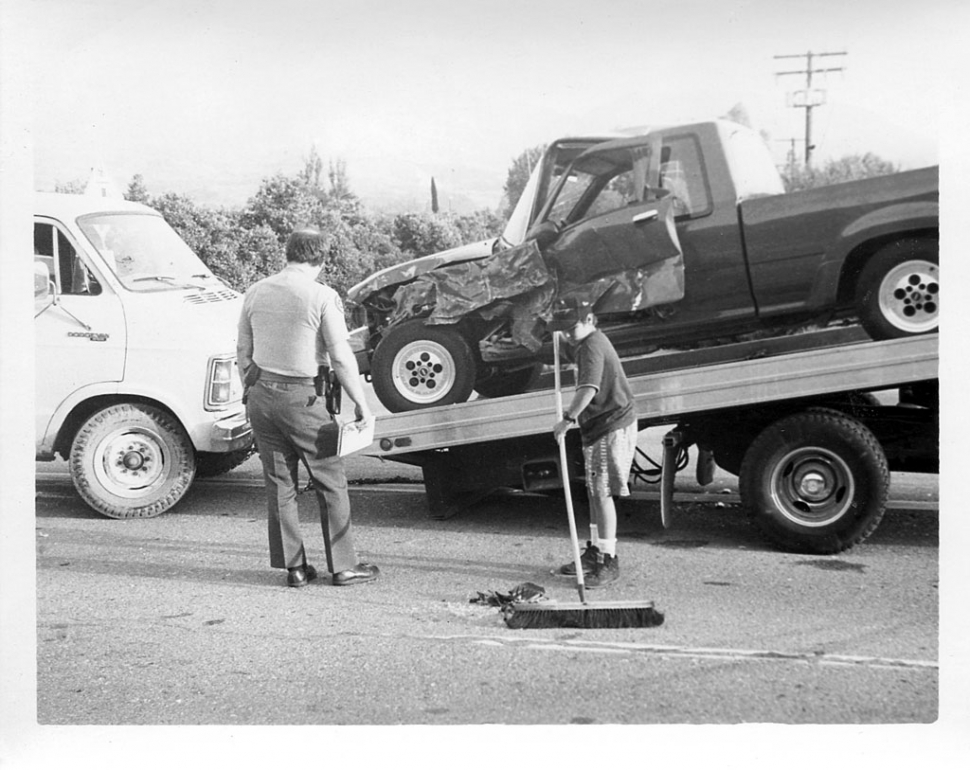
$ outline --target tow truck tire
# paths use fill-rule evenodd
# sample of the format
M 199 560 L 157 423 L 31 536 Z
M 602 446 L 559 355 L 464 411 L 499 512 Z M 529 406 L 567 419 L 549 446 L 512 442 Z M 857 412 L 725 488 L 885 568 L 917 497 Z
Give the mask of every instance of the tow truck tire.
M 372 382 L 376 396 L 389 411 L 396 413 L 467 401 L 472 392 L 477 372 L 477 365 L 470 346 L 456 328 L 449 326 L 427 325 L 420 319 L 407 322 L 391 330 L 377 345 L 371 365 Z
M 889 488 L 889 470 L 882 448 L 868 428 L 845 414 L 833 410 L 818 408 L 786 417 L 765 428 L 751 445 L 742 462 L 739 485 L 742 502 L 750 519 L 770 541 L 784 549 L 802 553 L 833 554 L 846 550 L 866 539 L 876 529 L 884 514 Z
M 505 372 L 499 372 L 479 379 L 475 385 L 475 390 L 482 396 L 488 398 L 497 398 L 519 394 L 528 390 L 536 381 L 542 369 L 541 364 L 535 364 L 530 366 Z
M 194 449 L 188 436 L 178 421 L 165 411 L 148 405 L 136 404 L 118 404 L 96 412 L 83 424 L 75 437 L 70 453 L 69 462 L 73 482 L 79 494 L 94 510 L 108 517 L 122 519 L 154 517 L 170 509 L 185 495 L 195 477 L 196 463 Z
M 890 339 L 937 332 L 939 327 L 939 275 L 938 240 L 933 238 L 910 238 L 893 243 L 874 254 L 861 273 L 856 294 L 857 308 L 862 325 L 874 340 Z

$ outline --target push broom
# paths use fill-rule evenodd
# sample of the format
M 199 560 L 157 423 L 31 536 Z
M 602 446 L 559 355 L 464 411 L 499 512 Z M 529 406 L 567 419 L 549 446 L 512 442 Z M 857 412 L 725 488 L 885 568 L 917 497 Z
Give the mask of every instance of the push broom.
M 653 602 L 623 601 L 590 603 L 587 599 L 571 492 L 564 435 L 558 438 L 560 461 L 560 474 L 564 492 L 574 561 L 579 602 L 566 603 L 548 602 L 526 603 L 513 603 L 505 609 L 504 618 L 508 627 L 515 629 L 538 628 L 628 628 L 660 626 L 665 617 L 654 608 Z M 563 409 L 560 373 L 560 332 L 553 332 L 555 393 L 557 422 L 562 419 Z

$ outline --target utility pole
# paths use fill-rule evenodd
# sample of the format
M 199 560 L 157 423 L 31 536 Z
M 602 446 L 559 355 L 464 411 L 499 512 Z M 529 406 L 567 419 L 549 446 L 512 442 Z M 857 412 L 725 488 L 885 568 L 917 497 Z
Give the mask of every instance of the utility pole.
M 792 95 L 790 106 L 805 109 L 805 163 L 806 167 L 810 166 L 811 158 L 811 153 L 814 148 L 811 136 L 812 120 L 812 109 L 825 104 L 825 91 L 818 89 L 812 90 L 812 79 L 814 74 L 843 71 L 844 67 L 831 67 L 825 68 L 813 67 L 813 58 L 820 57 L 845 56 L 848 52 L 834 52 L 814 53 L 810 51 L 804 54 L 786 55 L 775 55 L 774 59 L 802 58 L 806 60 L 805 70 L 799 70 L 776 72 L 776 76 L 789 75 L 806 75 L 806 85 L 804 91 L 795 91 Z M 799 100 L 799 94 L 804 95 Z

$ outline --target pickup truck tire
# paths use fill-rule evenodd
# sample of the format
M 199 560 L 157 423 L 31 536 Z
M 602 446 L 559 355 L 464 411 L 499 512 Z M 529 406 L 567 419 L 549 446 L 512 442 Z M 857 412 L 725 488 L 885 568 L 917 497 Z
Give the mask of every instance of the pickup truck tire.
M 196 468 L 194 449 L 188 436 L 177 420 L 161 409 L 141 404 L 118 404 L 96 412 L 82 425 L 74 439 L 69 458 L 70 470 L 75 487 L 80 495 L 94 510 L 108 517 L 121 519 L 154 517 L 170 509 L 184 496 L 194 479 Z
M 902 240 L 885 247 L 872 256 L 861 273 L 856 294 L 857 308 L 862 325 L 872 338 L 876 340 L 896 338 L 934 332 L 938 331 L 939 294 L 938 241 L 933 238 Z
M 482 396 L 488 398 L 498 398 L 522 393 L 528 390 L 536 381 L 542 370 L 542 364 L 537 364 L 526 367 L 505 372 L 499 372 L 479 379 L 475 384 L 474 389 Z
M 832 410 L 819 408 L 782 418 L 762 431 L 749 448 L 742 463 L 739 486 L 742 502 L 750 519 L 770 541 L 784 549 L 803 553 L 834 554 L 847 549 L 864 540 L 876 529 L 884 514 L 889 485 L 889 470 L 882 448 L 868 428 L 845 414 Z
M 477 364 L 469 343 L 454 327 L 426 325 L 423 320 L 416 319 L 391 329 L 377 345 L 371 365 L 372 381 L 375 393 L 383 405 L 392 412 L 396 413 L 466 401 L 472 392 L 477 372 Z

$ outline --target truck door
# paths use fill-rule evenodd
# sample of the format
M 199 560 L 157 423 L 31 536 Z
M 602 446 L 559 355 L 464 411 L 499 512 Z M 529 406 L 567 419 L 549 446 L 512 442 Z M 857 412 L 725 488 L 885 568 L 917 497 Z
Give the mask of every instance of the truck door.
M 60 223 L 39 216 L 34 223 L 34 260 L 46 265 L 54 287 L 47 306 L 35 308 L 34 324 L 36 365 L 35 425 L 38 454 L 49 452 L 55 435 L 46 435 L 58 427 L 51 424 L 51 419 L 59 407 L 77 391 L 86 386 L 120 382 L 124 376 L 126 347 L 126 329 L 124 313 L 120 298 L 108 284 L 92 259 L 78 248 L 77 243 Z
M 756 311 L 749 283 L 736 207 L 736 199 L 727 195 L 734 190 L 724 185 L 730 180 L 730 171 L 719 156 L 705 157 L 698 134 L 690 133 L 665 135 L 660 167 L 659 186 L 667 191 L 674 201 L 678 235 L 684 255 L 685 277 L 685 298 L 671 308 L 672 312 L 663 322 L 666 328 L 710 326 L 714 327 L 754 317 Z

